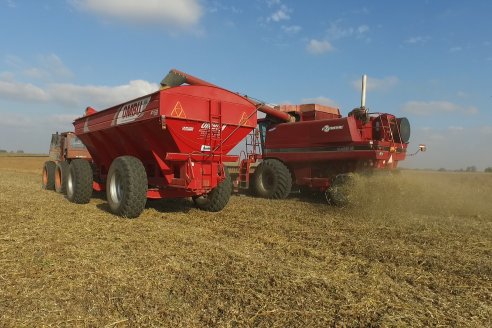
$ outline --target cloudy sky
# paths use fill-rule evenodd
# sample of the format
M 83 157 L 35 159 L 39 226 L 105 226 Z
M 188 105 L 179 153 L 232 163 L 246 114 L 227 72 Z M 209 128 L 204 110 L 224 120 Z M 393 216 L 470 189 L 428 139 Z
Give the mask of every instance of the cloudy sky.
M 360 75 L 369 75 L 367 105 L 371 111 L 389 112 L 408 117 L 412 125 L 411 151 L 421 143 L 427 144 L 429 152 L 407 159 L 405 167 L 458 169 L 474 165 L 481 169 L 492 165 L 492 1 L 419 0 L 399 1 L 252 0 L 248 1 L 202 0 L 0 0 L 0 149 L 46 153 L 51 132 L 73 129 L 71 123 L 88 105 L 101 109 L 156 90 L 158 83 L 169 70 L 174 67 L 232 90 L 244 93 L 270 103 L 292 103 L 315 102 L 339 106 L 344 115 L 360 103 Z

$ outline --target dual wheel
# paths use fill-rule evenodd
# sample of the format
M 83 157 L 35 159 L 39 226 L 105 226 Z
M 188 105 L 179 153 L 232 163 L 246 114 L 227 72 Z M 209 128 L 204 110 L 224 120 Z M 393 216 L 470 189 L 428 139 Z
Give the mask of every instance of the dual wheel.
M 75 159 L 70 162 L 65 161 L 56 163 L 53 161 L 46 161 L 43 167 L 42 180 L 42 188 L 48 190 L 54 190 L 59 193 L 65 194 L 69 200 L 75 203 L 84 204 L 89 202 L 92 195 L 92 183 L 93 179 L 91 166 L 88 161 L 80 159 Z
M 59 193 L 66 194 L 66 184 L 68 172 L 70 167 L 69 163 L 65 161 L 56 163 L 53 161 L 46 161 L 43 167 L 42 180 L 42 188 L 48 190 L 54 190 Z
M 134 218 L 139 216 L 144 209 L 147 199 L 148 181 L 145 168 L 140 160 L 131 156 L 120 156 L 113 161 L 109 169 L 106 182 L 106 191 L 108 204 L 112 213 L 123 217 Z M 87 160 L 75 159 L 70 162 L 62 162 L 58 164 L 52 161 L 46 162 L 43 168 L 42 183 L 43 188 L 49 190 L 55 190 L 61 193 L 66 193 L 66 197 L 73 203 L 85 204 L 90 201 L 92 194 L 93 174 L 91 165 Z M 222 210 L 228 202 L 232 189 L 231 179 L 226 169 L 224 169 L 225 179 L 215 188 L 207 194 L 192 198 L 199 209 L 214 212 Z
M 145 206 L 147 198 L 147 177 L 145 169 L 141 161 L 134 157 L 130 156 L 123 156 L 115 159 L 112 163 L 108 173 L 106 190 L 109 207 L 113 213 L 124 217 L 133 218 L 139 216 Z M 42 178 L 42 188 L 48 190 L 55 190 L 60 193 L 66 194 L 67 199 L 74 203 L 81 204 L 89 203 L 92 196 L 93 186 L 93 175 L 92 168 L 89 161 L 81 159 L 74 159 L 69 163 L 65 161 L 57 163 L 52 161 L 48 161 L 44 164 Z

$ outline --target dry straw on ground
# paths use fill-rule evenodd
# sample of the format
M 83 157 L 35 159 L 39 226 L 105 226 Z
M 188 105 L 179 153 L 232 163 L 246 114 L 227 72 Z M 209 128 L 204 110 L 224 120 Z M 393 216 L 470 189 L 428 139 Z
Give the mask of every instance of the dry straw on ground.
M 492 318 L 492 175 L 403 171 L 400 176 L 358 180 L 351 195 L 357 201 L 356 205 L 343 209 L 331 207 L 315 200 L 293 198 L 283 201 L 271 201 L 236 195 L 221 213 L 208 213 L 195 209 L 189 200 L 150 201 L 141 217 L 132 221 L 109 215 L 103 195 L 96 195 L 88 205 L 73 205 L 60 195 L 40 189 L 40 172 L 43 158 L 0 158 L 0 327 L 51 327 L 201 326 L 314 327 L 337 326 L 431 326 L 490 327 Z

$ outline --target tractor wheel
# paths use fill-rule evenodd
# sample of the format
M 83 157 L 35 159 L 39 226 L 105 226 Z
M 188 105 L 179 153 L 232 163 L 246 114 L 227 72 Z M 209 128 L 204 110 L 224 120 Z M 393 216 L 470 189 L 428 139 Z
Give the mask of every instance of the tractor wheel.
M 227 204 L 229 200 L 230 196 L 232 192 L 232 183 L 231 178 L 228 172 L 227 168 L 224 167 L 224 171 L 226 176 L 225 180 L 221 182 L 218 186 L 205 195 L 191 197 L 197 207 L 203 210 L 211 212 L 217 212 L 223 209 Z
M 106 185 L 107 200 L 112 213 L 123 217 L 132 218 L 138 217 L 144 209 L 146 204 L 147 198 L 148 183 L 147 174 L 145 168 L 140 160 L 132 156 L 122 156 L 115 159 L 110 166 L 107 178 Z
M 326 191 L 325 195 L 328 202 L 330 204 L 341 207 L 344 207 L 350 204 L 350 195 L 351 189 L 353 185 L 354 179 L 354 174 L 348 173 L 350 174 L 341 174 L 337 175 L 330 186 Z
M 292 185 L 292 178 L 289 169 L 281 161 L 274 159 L 265 159 L 256 169 L 253 178 L 253 182 L 255 193 L 258 196 L 271 199 L 285 199 L 290 193 Z
M 66 191 L 67 197 L 71 202 L 79 204 L 84 204 L 89 203 L 92 195 L 92 191 L 93 177 L 92 169 L 90 164 L 87 160 L 81 159 L 74 159 L 70 163 L 66 180 Z
M 55 170 L 56 166 L 55 162 L 51 161 L 48 161 L 44 163 L 42 176 L 42 188 L 46 190 L 54 190 L 55 188 Z
M 63 194 L 67 193 L 66 192 L 66 189 L 68 173 L 70 165 L 67 161 L 64 161 L 57 164 L 55 170 L 55 176 L 54 180 L 55 188 L 56 192 Z

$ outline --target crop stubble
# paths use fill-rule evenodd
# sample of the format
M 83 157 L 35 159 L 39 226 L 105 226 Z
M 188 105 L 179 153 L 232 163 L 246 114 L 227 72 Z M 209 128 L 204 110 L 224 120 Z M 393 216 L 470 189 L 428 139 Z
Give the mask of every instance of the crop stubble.
M 399 176 L 357 180 L 350 197 L 358 200 L 357 204 L 345 209 L 331 207 L 320 202 L 293 197 L 284 201 L 271 201 L 236 195 L 221 213 L 209 213 L 195 209 L 189 200 L 149 201 L 143 214 L 133 221 L 110 215 L 103 194 L 95 195 L 88 205 L 71 204 L 60 195 L 40 189 L 40 171 L 44 158 L 0 158 L 0 326 L 14 327 L 25 326 L 258 326 L 262 327 L 313 326 L 491 326 L 492 308 L 492 207 L 491 203 L 492 175 L 477 174 L 404 171 Z

